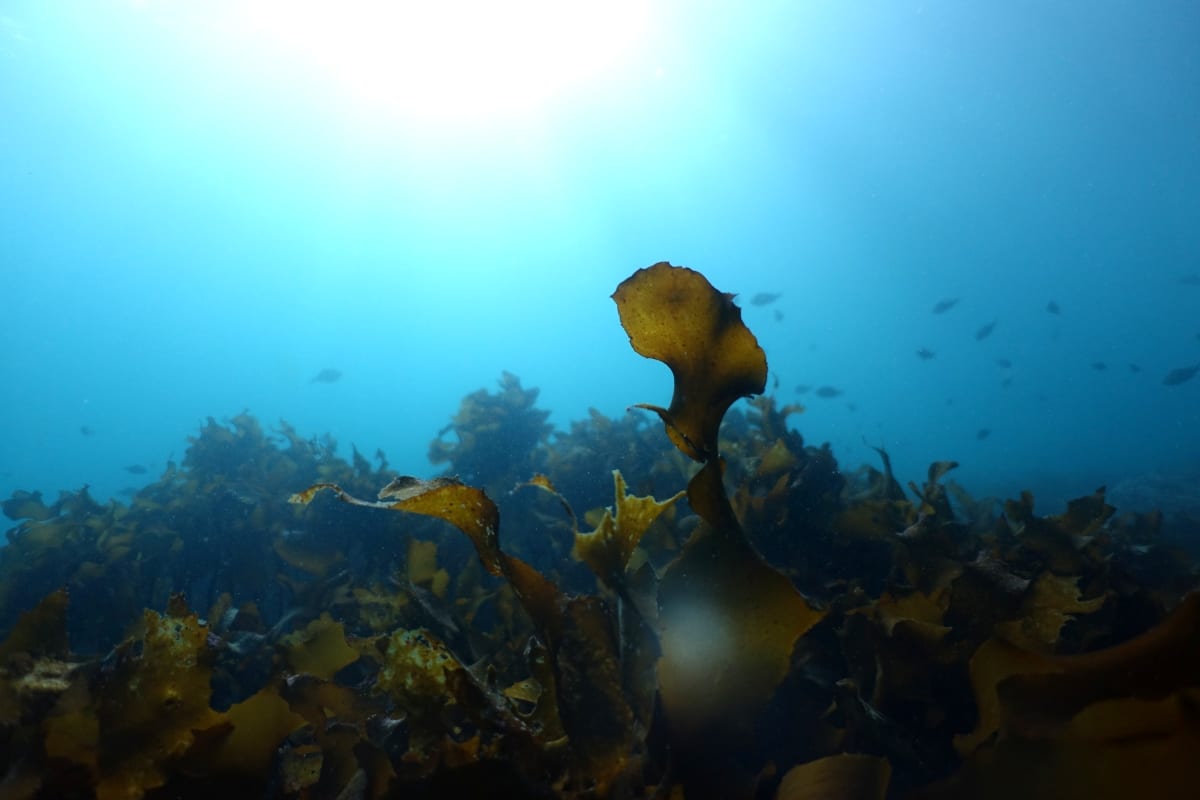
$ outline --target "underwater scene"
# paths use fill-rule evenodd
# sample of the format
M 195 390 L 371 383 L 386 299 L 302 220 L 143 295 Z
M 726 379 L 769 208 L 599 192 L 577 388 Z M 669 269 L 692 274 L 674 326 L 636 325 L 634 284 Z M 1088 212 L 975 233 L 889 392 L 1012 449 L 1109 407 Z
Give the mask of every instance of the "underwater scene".
M 1200 788 L 1200 14 L 1195 2 L 696 0 L 342 0 L 0 0 L 0 274 L 6 374 L 0 394 L 0 800 L 511 798 L 650 800 L 872 800 L 1196 798 Z

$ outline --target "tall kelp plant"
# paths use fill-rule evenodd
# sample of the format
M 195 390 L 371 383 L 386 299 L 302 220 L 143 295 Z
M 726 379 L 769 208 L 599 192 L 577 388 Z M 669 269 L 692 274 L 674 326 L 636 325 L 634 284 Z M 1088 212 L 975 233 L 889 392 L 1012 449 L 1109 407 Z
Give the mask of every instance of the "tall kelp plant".
M 642 405 L 661 416 L 671 441 L 685 454 L 704 465 L 688 484 L 688 502 L 704 521 L 662 577 L 658 598 L 663 656 L 660 662 L 660 689 L 680 774 L 689 796 L 735 797 L 749 776 L 741 774 L 738 742 L 753 744 L 752 723 L 787 674 L 795 642 L 821 618 L 783 575 L 765 563 L 748 543 L 722 485 L 724 466 L 718 452 L 718 429 L 727 409 L 739 398 L 764 392 L 767 375 L 766 357 L 729 294 L 718 293 L 700 273 L 661 262 L 637 272 L 618 287 L 614 297 L 634 351 L 669 365 L 676 383 L 669 408 Z
M 634 351 L 669 365 L 676 382 L 670 407 L 641 405 L 661 416 L 670 439 L 682 453 L 704 465 L 688 483 L 687 501 L 703 521 L 657 583 L 657 604 L 636 601 L 654 593 L 653 575 L 628 573 L 630 559 L 643 532 L 679 495 L 663 503 L 625 496 L 623 479 L 616 473 L 615 515 L 606 515 L 594 531 L 576 535 L 576 552 L 617 598 L 565 596 L 547 577 L 500 548 L 498 508 L 484 492 L 451 479 L 428 481 L 400 477 L 380 492 L 378 502 L 358 501 L 333 484 L 316 484 L 293 498 L 303 504 L 324 488 L 348 503 L 436 516 L 454 524 L 471 539 L 486 570 L 507 580 L 536 628 L 547 655 L 539 683 L 558 719 L 546 727 L 567 734 L 571 780 L 603 796 L 628 793 L 643 777 L 645 740 L 652 724 L 656 690 L 664 712 L 673 761 L 668 768 L 690 798 L 750 796 L 759 765 L 753 758 L 755 720 L 788 672 L 795 642 L 821 618 L 784 576 L 760 559 L 739 525 L 723 485 L 717 433 L 725 413 L 736 400 L 765 390 L 767 360 L 730 294 L 718 293 L 699 272 L 662 262 L 638 271 L 619 286 L 613 296 Z M 534 484 L 555 491 L 544 477 Z

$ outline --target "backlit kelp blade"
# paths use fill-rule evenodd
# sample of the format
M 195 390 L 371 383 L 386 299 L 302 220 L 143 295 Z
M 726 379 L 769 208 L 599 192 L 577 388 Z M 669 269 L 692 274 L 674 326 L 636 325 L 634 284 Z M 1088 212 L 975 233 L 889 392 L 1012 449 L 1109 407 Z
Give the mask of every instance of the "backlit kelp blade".
M 926 800 L 963 797 L 984 798 L 1123 798 L 1148 794 L 1158 798 L 1192 798 L 1200 775 L 1196 760 L 1200 753 L 1200 688 L 1196 687 L 1200 666 L 1200 594 L 1193 593 L 1163 622 L 1139 636 L 1111 648 L 1078 655 L 1054 656 L 1027 651 L 997 638 L 985 642 L 971 659 L 971 671 L 980 717 L 973 733 L 956 738 L 955 745 L 968 759 L 965 767 L 952 779 L 918 794 Z
M 680 450 L 695 460 L 706 461 L 716 455 L 718 429 L 728 407 L 739 398 L 762 393 L 766 387 L 767 367 L 765 355 L 752 333 L 742 322 L 740 309 L 733 301 L 733 296 L 716 291 L 703 275 L 693 270 L 660 262 L 639 271 L 618 286 L 613 297 L 634 351 L 669 365 L 675 379 L 674 393 L 669 408 L 645 404 L 638 406 L 657 412 L 666 424 L 668 435 Z
M 767 373 L 766 357 L 729 294 L 718 292 L 697 272 L 662 262 L 639 271 L 620 285 L 614 295 L 623 325 L 636 352 L 668 364 L 676 381 L 670 408 L 643 405 L 659 414 L 673 443 L 689 457 L 707 463 L 688 485 L 688 502 L 704 521 L 663 577 L 659 591 L 660 628 L 663 654 L 659 667 L 661 697 L 667 716 L 676 764 L 689 798 L 749 796 L 755 767 L 738 763 L 751 741 L 754 722 L 790 669 L 791 654 L 798 639 L 822 618 L 823 612 L 812 608 L 785 577 L 762 560 L 747 540 L 735 516 L 722 484 L 723 466 L 717 451 L 719 425 L 733 401 L 764 391 Z

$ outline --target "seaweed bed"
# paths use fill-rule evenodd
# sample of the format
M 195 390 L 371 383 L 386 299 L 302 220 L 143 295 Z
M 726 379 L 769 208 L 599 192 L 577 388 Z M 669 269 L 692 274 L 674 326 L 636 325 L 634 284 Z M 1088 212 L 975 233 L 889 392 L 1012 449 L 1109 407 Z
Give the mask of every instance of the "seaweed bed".
M 597 413 L 556 433 L 515 376 L 469 396 L 429 453 L 452 476 L 426 481 L 392 475 L 383 456 L 338 459 L 333 441 L 304 438 L 284 422 L 271 436 L 248 414 L 202 427 L 183 460 L 125 504 L 97 504 L 84 489 L 47 504 L 37 493 L 16 493 L 2 508 L 16 523 L 0 561 L 0 798 L 246 798 L 515 797 L 712 798 L 1193 797 L 1200 764 L 1200 597 L 1192 561 L 1164 540 L 1160 514 L 1117 514 L 1101 489 L 1052 516 L 1038 516 L 1030 494 L 1004 502 L 973 499 L 946 478 L 954 463 L 934 462 L 923 485 L 899 486 L 881 449 L 881 468 L 842 474 L 829 448 L 807 446 L 765 390 L 766 358 L 732 300 L 695 272 L 663 263 L 636 272 L 613 295 L 634 351 L 669 365 L 676 384 L 671 404 L 611 420 Z

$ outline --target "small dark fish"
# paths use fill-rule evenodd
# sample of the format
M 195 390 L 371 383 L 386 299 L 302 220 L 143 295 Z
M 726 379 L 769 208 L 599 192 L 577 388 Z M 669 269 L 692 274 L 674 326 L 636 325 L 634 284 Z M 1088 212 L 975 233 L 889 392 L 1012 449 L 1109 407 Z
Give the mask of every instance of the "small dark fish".
M 846 408 L 851 412 L 855 412 L 859 409 L 856 404 L 852 402 L 846 403 Z
M 1192 379 L 1200 369 L 1200 363 L 1194 366 L 1178 368 L 1170 371 L 1164 378 L 1162 382 L 1164 385 L 1173 386 L 1182 384 Z
M 991 429 L 984 428 L 977 431 L 976 435 L 976 439 L 981 441 L 987 439 L 991 434 Z
M 1193 286 L 1200 286 L 1200 273 L 1193 273 L 1186 275 L 1179 278 L 1178 283 L 1182 285 Z
M 1059 306 L 1055 301 L 1052 300 L 1047 303 L 1046 307 L 1046 311 L 1051 314 L 1057 315 L 1061 314 L 1061 310 Z
M 1001 357 L 996 359 L 995 362 L 997 366 L 1003 369 L 1009 369 L 1012 367 L 1012 363 L 1009 359 Z
M 134 464 L 123 467 L 129 474 L 140 475 L 145 475 L 148 471 L 145 466 L 138 464 Z
M 932 308 L 932 314 L 941 314 L 947 312 L 959 303 L 959 298 L 948 298 L 937 302 Z
M 1106 362 L 1096 361 L 1090 365 L 1093 370 L 1100 371 L 1104 371 L 1108 368 Z
M 808 385 L 800 384 L 795 387 L 795 392 L 798 394 L 805 394 L 810 391 L 812 387 Z
M 991 335 L 999 321 L 994 319 L 993 321 L 980 327 L 975 334 L 975 339 L 978 341 L 982 341 Z
M 834 398 L 843 394 L 843 391 L 835 387 L 829 386 L 822 386 L 817 389 L 815 393 L 818 396 L 824 398 Z
M 1128 367 L 1131 373 L 1137 373 L 1141 372 L 1141 367 L 1134 363 L 1128 363 Z
M 80 434 L 87 437 L 94 435 L 94 429 L 88 426 L 84 425 L 79 428 Z
M 1006 389 L 1012 385 L 1013 381 L 1012 377 L 1005 377 L 1001 383 L 1001 388 Z
M 774 313 L 774 317 L 775 321 L 779 322 L 783 321 L 784 317 L 783 313 L 779 309 L 775 309 Z
M 936 353 L 926 348 L 922 347 L 916 351 L 917 358 L 927 361 L 935 358 Z
M 765 306 L 773 303 L 781 297 L 783 293 L 777 293 L 761 292 L 752 296 L 750 301 L 752 305 L 759 306 Z
M 343 373 L 339 370 L 334 368 L 325 368 L 310 380 L 310 383 L 327 383 L 331 384 L 336 382 L 341 378 Z

